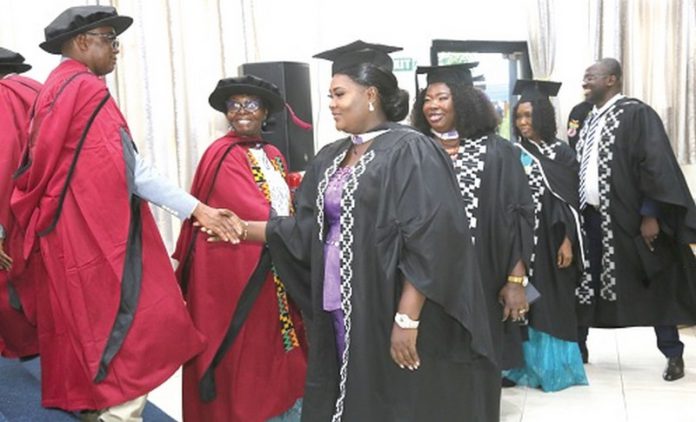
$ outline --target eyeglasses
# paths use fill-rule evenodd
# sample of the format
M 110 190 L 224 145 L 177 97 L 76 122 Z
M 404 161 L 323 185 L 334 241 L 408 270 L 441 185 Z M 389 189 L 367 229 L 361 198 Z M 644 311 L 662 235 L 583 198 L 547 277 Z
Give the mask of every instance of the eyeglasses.
M 120 43 L 118 39 L 116 34 L 112 32 L 105 33 L 95 32 L 85 32 L 85 34 L 90 35 L 97 36 L 103 38 L 107 39 L 106 40 L 111 42 L 111 45 L 113 49 L 118 49 L 120 45 Z
M 600 78 L 603 78 L 609 76 L 608 74 L 604 74 L 600 73 L 596 74 L 588 73 L 590 74 L 586 74 L 583 78 L 583 82 L 592 82 Z
M 257 99 L 251 99 L 253 100 L 248 100 L 243 103 L 235 100 L 230 100 L 226 101 L 226 104 L 228 112 L 239 112 L 243 109 L 249 112 L 254 112 L 259 110 L 262 106 L 262 101 Z

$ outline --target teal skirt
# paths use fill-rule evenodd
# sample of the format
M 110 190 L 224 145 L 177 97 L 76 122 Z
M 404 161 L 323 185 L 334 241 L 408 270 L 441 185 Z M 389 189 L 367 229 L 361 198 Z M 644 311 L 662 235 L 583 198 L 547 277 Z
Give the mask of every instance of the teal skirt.
M 525 367 L 503 371 L 503 376 L 514 382 L 518 385 L 541 389 L 546 392 L 558 391 L 574 385 L 589 385 L 585 372 L 579 348 L 577 343 L 562 340 L 540 331 L 528 327 L 529 340 L 523 343 L 523 350 Z

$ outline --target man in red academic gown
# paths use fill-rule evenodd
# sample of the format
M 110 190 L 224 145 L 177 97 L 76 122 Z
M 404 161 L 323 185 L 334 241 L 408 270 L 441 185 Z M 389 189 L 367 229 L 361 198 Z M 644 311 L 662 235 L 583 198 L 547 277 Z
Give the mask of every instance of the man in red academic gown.
M 42 405 L 69 410 L 95 410 L 101 420 L 139 420 L 147 393 L 167 379 L 184 363 L 203 349 L 203 340 L 189 318 L 168 257 L 146 200 L 161 206 L 181 218 L 192 216 L 211 232 L 219 233 L 224 239 L 235 241 L 242 230 L 238 220 L 231 220 L 229 211 L 211 209 L 156 175 L 144 165 L 134 146 L 127 123 L 101 77 L 113 71 L 119 50 L 117 36 L 131 26 L 132 18 L 119 15 L 114 7 L 82 6 L 67 9 L 45 28 L 45 41 L 39 47 L 50 53 L 64 55 L 61 63 L 49 76 L 37 100 L 29 137 L 29 147 L 16 174 L 12 205 L 18 223 L 25 232 L 24 255 L 38 247 L 45 265 L 46 277 L 37 287 L 37 317 L 42 368 Z
M 13 264 L 12 258 L 15 254 L 9 245 L 10 234 L 14 232 L 13 218 L 10 211 L 10 198 L 12 191 L 12 174 L 18 167 L 21 154 L 26 142 L 30 109 L 41 87 L 40 82 L 18 75 L 32 68 L 19 53 L 0 47 L 0 148 L 2 152 L 0 156 L 0 355 L 7 357 L 27 357 L 38 353 L 38 342 L 35 325 L 28 318 L 23 311 L 34 308 L 31 294 L 19 298 L 17 289 L 26 290 L 31 280 L 23 280 L 21 271 L 24 267 L 19 259 Z

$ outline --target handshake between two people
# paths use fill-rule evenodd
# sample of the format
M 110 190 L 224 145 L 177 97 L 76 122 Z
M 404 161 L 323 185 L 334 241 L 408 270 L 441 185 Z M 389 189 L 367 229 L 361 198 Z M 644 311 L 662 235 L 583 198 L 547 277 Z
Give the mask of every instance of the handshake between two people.
M 237 244 L 244 239 L 243 235 L 246 229 L 245 224 L 236 214 L 227 209 L 217 208 L 213 208 L 200 202 L 193 211 L 192 216 L 194 220 L 193 225 L 202 229 L 200 230 L 209 235 L 213 239 Z

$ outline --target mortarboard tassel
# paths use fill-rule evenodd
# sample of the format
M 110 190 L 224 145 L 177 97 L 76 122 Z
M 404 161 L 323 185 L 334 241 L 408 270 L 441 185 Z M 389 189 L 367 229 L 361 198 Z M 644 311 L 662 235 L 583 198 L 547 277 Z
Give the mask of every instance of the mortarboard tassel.
M 288 112 L 293 123 L 300 128 L 307 131 L 311 130 L 313 126 L 310 124 L 300 119 L 295 113 L 290 105 L 289 105 L 286 101 L 285 106 Z

